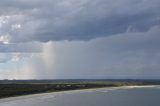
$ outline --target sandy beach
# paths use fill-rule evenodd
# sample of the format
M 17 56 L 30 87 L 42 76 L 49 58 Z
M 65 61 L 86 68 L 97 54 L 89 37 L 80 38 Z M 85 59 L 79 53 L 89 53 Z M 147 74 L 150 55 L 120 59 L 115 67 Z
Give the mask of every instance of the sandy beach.
M 124 89 L 140 88 L 149 87 L 154 87 L 157 85 L 148 85 L 144 86 L 126 86 L 116 87 L 112 87 L 98 88 L 84 89 L 80 90 L 76 90 L 64 91 L 56 92 L 44 93 L 36 94 L 32 94 L 21 96 L 11 97 L 0 99 L 0 103 L 4 103 L 13 101 L 22 100 L 33 98 L 37 98 L 41 97 L 52 96 L 65 93 L 71 93 L 86 92 L 98 91 L 109 90 Z

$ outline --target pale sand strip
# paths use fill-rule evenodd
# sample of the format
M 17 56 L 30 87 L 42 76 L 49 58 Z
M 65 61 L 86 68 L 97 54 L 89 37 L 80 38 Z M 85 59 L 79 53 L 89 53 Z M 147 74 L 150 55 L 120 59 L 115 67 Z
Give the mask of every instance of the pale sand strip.
M 22 96 L 10 97 L 2 99 L 0 99 L 0 103 L 4 103 L 13 101 L 22 100 L 33 98 L 43 97 L 48 96 L 60 94 L 67 93 L 74 93 L 83 92 L 87 92 L 100 90 L 104 90 L 119 89 L 124 89 L 139 88 L 150 87 L 154 87 L 157 85 L 148 85 L 144 86 L 126 86 L 116 87 L 112 87 L 98 88 L 85 89 L 77 90 L 64 91 L 54 92 L 47 93 L 33 94 L 26 95 Z

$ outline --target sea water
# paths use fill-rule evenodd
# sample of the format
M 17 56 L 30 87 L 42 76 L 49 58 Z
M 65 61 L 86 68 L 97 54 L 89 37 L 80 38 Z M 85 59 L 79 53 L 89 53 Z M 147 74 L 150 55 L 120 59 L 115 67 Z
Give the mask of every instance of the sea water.
M 130 87 L 112 88 L 108 88 L 89 90 L 72 91 L 57 93 L 52 93 L 50 94 L 33 97 L 31 97 L 23 99 L 14 100 L 0 103 L 0 106 L 160 106 L 160 86 L 147 86 L 145 87 Z

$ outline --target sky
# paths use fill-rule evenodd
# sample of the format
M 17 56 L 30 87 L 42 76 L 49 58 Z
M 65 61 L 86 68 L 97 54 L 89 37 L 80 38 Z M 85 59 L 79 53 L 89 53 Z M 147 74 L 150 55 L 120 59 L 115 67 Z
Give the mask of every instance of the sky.
M 1 0 L 0 3 L 0 79 L 105 79 L 159 79 L 160 77 L 160 4 L 160 0 L 83 0 Z

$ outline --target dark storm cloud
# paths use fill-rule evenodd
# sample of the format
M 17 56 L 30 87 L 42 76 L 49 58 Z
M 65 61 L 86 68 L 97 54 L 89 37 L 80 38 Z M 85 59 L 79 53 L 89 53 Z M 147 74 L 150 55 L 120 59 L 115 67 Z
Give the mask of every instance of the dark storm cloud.
M 87 42 L 81 41 L 74 41 L 70 42 L 68 41 L 54 42 L 50 42 L 51 47 L 49 47 L 46 51 L 47 63 L 45 63 L 49 66 L 48 71 L 44 72 L 48 73 L 47 78 L 141 78 L 139 79 L 148 78 L 155 79 L 160 77 L 160 65 L 159 67 L 160 61 L 160 42 L 159 44 L 160 36 L 159 37 L 160 30 L 160 26 L 152 27 L 148 32 L 140 32 L 138 33 L 132 32 L 106 37 L 94 39 Z M 38 70 L 45 70 L 43 69 L 46 65 L 43 62 L 36 59 L 36 61 L 39 61 L 35 68 L 39 71 L 35 71 L 40 79 L 46 76 Z M 39 64 L 42 64 L 41 67 L 39 67 Z M 47 58 L 54 58 L 51 60 Z
M 159 78 L 160 74 L 159 69 L 160 71 L 160 34 L 160 0 L 115 0 L 117 1 L 109 0 L 1 0 L 0 3 L 0 63 L 4 63 L 10 61 L 17 61 L 21 58 L 25 57 L 30 58 L 29 65 L 21 68 L 23 72 L 32 72 L 29 74 L 19 74 L 19 76 L 27 75 L 30 76 L 34 75 L 38 78 L 105 78 Z M 37 42 L 39 43 L 32 43 Z
M 159 25 L 160 19 L 159 8 L 160 0 L 117 0 L 116 2 L 111 0 L 81 0 L 77 1 L 73 0 L 32 0 L 15 0 L 9 1 L 11 0 L 4 0 L 6 1 L 1 1 L 0 6 L 0 14 L 9 16 L 8 22 L 1 26 L 3 29 L 2 34 L 8 33 L 11 38 L 11 42 L 37 41 L 46 42 L 52 40 L 52 41 L 61 40 L 88 40 L 99 37 L 108 36 L 115 34 L 123 33 L 127 31 L 128 27 L 132 27 L 132 31 L 143 32 L 148 31 L 148 29 L 155 25 Z M 13 30 L 10 26 L 15 24 L 21 24 L 22 28 L 18 30 Z

